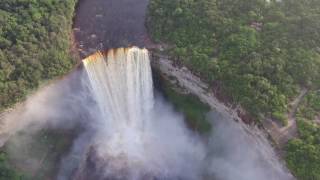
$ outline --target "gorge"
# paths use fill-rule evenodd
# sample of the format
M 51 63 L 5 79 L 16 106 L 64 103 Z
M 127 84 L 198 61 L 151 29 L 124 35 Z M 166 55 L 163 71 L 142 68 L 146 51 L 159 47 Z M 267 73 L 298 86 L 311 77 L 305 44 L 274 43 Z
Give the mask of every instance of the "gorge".
M 242 180 L 288 180 L 295 179 L 275 149 L 276 147 L 270 139 L 262 124 L 258 128 L 254 123 L 246 124 L 243 118 L 239 117 L 239 108 L 231 107 L 224 102 L 219 101 L 209 84 L 185 66 L 176 62 L 166 51 L 166 47 L 173 46 L 165 43 L 154 44 L 149 36 L 145 23 L 148 0 L 137 1 L 127 0 L 79 0 L 73 26 L 72 50 L 79 63 L 74 69 L 63 77 L 48 83 L 29 96 L 26 101 L 0 115 L 0 143 L 17 169 L 28 174 L 26 179 L 56 179 L 60 180 L 119 179 L 137 180 L 144 179 L 175 179 L 196 180 L 200 179 L 229 180 L 237 179 Z M 169 88 L 179 97 L 188 99 L 182 103 L 193 105 L 181 107 L 167 93 L 165 88 Z M 301 98 L 308 92 L 306 88 L 302 93 Z M 42 138 L 38 139 L 39 133 Z
M 147 49 L 127 48 L 112 49 L 106 52 L 97 53 L 83 60 L 84 66 L 63 79 L 41 90 L 29 99 L 22 109 L 14 111 L 5 118 L 11 123 L 14 119 L 14 124 L 8 123 L 7 129 L 2 129 L 12 134 L 8 146 L 16 150 L 10 152 L 11 156 L 18 158 L 23 154 L 23 144 L 33 142 L 32 133 L 44 129 L 64 129 L 69 131 L 75 128 L 81 130 L 75 138 L 72 147 L 59 164 L 57 179 L 131 179 L 222 179 L 231 180 L 235 178 L 242 179 L 292 179 L 292 177 L 279 161 L 264 135 L 257 129 L 248 128 L 244 123 L 234 121 L 235 116 L 219 108 L 223 104 L 210 105 L 214 108 L 207 118 L 213 126 L 213 131 L 203 137 L 187 128 L 182 114 L 175 111 L 172 106 L 156 90 L 154 94 L 149 56 Z M 32 157 L 28 157 L 29 161 L 24 165 L 32 166 L 37 169 L 37 158 L 31 163 Z M 13 134 L 18 131 L 24 132 L 21 137 Z

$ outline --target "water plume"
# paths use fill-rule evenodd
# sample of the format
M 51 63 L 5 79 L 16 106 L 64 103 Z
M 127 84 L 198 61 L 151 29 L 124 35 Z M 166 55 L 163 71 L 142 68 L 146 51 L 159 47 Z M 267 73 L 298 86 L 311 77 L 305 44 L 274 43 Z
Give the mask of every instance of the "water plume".
M 81 167 L 78 168 L 78 172 L 74 175 L 75 179 L 86 179 L 94 177 L 97 179 L 150 179 L 154 178 L 169 179 L 199 179 L 201 163 L 205 155 L 204 147 L 200 140 L 191 132 L 185 127 L 182 116 L 174 112 L 170 106 L 165 105 L 161 99 L 155 101 L 153 90 L 152 77 L 149 56 L 147 49 L 131 48 L 121 48 L 103 53 L 99 52 L 82 61 L 89 79 L 91 89 L 91 93 L 96 101 L 98 107 L 98 111 L 95 117 L 95 123 L 99 125 L 95 127 L 91 145 L 87 152 L 87 157 Z
M 46 86 L 42 87 L 36 92 L 32 94 L 23 102 L 17 105 L 10 111 L 3 113 L 0 119 L 0 147 L 11 136 L 22 130 L 33 132 L 43 129 L 49 128 L 54 129 L 71 129 L 81 124 L 86 122 L 87 105 L 91 103 L 89 94 L 84 90 L 85 88 L 82 77 L 84 73 L 79 68 L 67 76 L 53 82 Z

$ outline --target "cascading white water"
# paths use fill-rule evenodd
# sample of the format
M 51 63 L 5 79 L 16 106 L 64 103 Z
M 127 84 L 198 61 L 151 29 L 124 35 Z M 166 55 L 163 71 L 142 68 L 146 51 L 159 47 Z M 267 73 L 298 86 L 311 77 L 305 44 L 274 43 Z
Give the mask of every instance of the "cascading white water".
M 163 107 L 162 102 L 154 100 L 151 69 L 148 50 L 134 47 L 129 49 L 122 48 L 110 50 L 106 53 L 97 53 L 83 60 L 84 66 L 89 78 L 92 93 L 97 103 L 100 112 L 97 116 L 98 122 L 95 138 L 94 146 L 99 159 L 107 159 L 108 165 L 105 172 L 107 177 L 112 177 L 116 174 L 123 173 L 124 169 L 129 170 L 131 174 L 125 177 L 125 179 L 141 179 L 141 177 L 146 175 L 151 177 L 172 178 L 196 179 L 200 163 L 205 155 L 201 141 L 197 140 L 195 136 L 185 128 L 181 117 L 168 107 Z M 189 169 L 188 173 L 182 172 Z
M 98 105 L 104 117 L 110 116 L 108 119 L 115 125 L 113 128 L 121 129 L 122 128 L 129 128 L 134 129 L 137 131 L 143 131 L 144 121 L 145 118 L 150 116 L 150 111 L 153 106 L 153 91 L 152 78 L 148 52 L 146 49 L 134 48 L 127 49 L 121 48 L 114 50 L 109 50 L 105 57 L 103 54 L 99 53 L 84 60 L 83 61 L 90 80 L 95 97 L 98 102 Z
M 108 155 L 116 157 L 125 151 L 127 155 L 141 156 L 141 149 L 135 149 L 138 148 L 143 148 L 142 143 L 142 138 L 144 131 L 144 127 L 151 115 L 150 112 L 152 110 L 154 102 L 153 95 L 152 77 L 148 51 L 145 49 L 141 49 L 134 47 L 129 49 L 121 48 L 108 51 L 105 55 L 100 52 L 83 60 L 85 68 L 89 78 L 94 96 L 98 103 L 98 106 L 102 115 L 102 122 L 103 126 L 110 127 L 105 133 L 106 137 L 111 140 L 105 148 L 108 149 Z

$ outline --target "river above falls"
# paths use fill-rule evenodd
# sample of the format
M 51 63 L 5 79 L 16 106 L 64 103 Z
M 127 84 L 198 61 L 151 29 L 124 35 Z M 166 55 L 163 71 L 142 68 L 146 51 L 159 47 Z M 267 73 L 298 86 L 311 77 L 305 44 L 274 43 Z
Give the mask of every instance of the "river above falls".
M 149 39 L 146 32 L 145 24 L 146 10 L 149 0 L 79 0 L 74 21 L 73 29 L 76 46 L 79 52 L 81 59 L 99 50 L 104 50 L 112 48 L 134 46 L 144 46 L 145 42 L 150 40 Z

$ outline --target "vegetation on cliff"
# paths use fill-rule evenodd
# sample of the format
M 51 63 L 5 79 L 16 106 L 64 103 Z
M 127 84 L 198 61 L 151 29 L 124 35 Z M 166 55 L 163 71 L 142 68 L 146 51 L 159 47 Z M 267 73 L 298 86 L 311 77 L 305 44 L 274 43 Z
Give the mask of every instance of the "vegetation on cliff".
M 206 135 L 208 133 L 212 130 L 212 126 L 206 116 L 210 111 L 210 106 L 202 102 L 201 102 L 199 98 L 193 95 L 188 92 L 183 92 L 179 86 L 175 83 L 170 83 L 170 81 L 173 81 L 174 77 L 172 79 L 166 78 L 160 74 L 157 70 L 153 70 L 153 75 L 156 87 L 163 93 L 164 97 L 168 99 L 173 105 L 176 110 L 180 112 L 185 116 L 186 124 L 193 130 L 198 133 L 202 135 Z
M 287 150 L 286 159 L 288 166 L 293 172 L 296 177 L 300 179 L 307 180 L 315 180 L 320 179 L 320 127 L 312 122 L 301 119 L 298 120 L 299 132 L 300 137 L 292 140 L 288 144 L 286 150 Z
M 20 132 L 9 139 L 5 146 L 0 149 L 0 180 L 41 180 L 56 177 L 59 168 L 61 157 L 67 153 L 70 149 L 72 145 L 73 141 L 77 134 L 77 131 L 73 130 L 54 130 L 46 129 L 33 134 L 26 132 Z
M 297 117 L 297 121 L 299 137 L 294 139 L 289 142 L 286 149 L 287 151 L 286 158 L 289 168 L 293 170 L 294 174 L 300 179 L 312 180 L 315 179 L 320 179 L 320 126 L 316 124 L 320 122 L 320 91 L 312 91 L 305 96 L 300 105 L 296 117 Z
M 72 21 L 76 0 L 1 0 L 0 3 L 0 90 L 0 111 L 23 99 L 30 90 L 38 87 L 40 82 L 45 80 L 49 80 L 55 77 L 62 75 L 71 69 L 73 62 L 70 53 L 70 39 Z
M 4 152 L 0 151 L 0 180 L 18 180 L 23 179 L 23 176 L 18 173 L 14 170 L 13 171 L 13 167 L 9 165 L 7 158 L 7 154 Z

